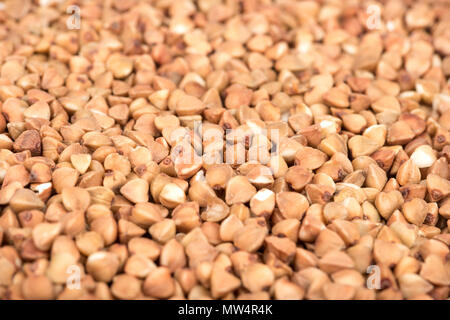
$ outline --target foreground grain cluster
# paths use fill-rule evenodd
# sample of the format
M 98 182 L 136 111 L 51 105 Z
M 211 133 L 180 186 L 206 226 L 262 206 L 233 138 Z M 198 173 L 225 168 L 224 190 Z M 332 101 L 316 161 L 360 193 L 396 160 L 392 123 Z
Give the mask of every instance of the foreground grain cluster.
M 379 7 L 381 17 L 368 16 L 369 1 L 213 0 L 141 0 L 44 1 L 6 0 L 0 11 L 0 208 L 0 299 L 141 299 L 145 298 L 234 299 L 448 299 L 450 282 L 450 85 L 450 7 L 447 1 L 386 0 Z M 68 30 L 66 8 L 73 3 L 81 7 L 81 30 Z M 181 157 L 191 151 L 191 162 Z

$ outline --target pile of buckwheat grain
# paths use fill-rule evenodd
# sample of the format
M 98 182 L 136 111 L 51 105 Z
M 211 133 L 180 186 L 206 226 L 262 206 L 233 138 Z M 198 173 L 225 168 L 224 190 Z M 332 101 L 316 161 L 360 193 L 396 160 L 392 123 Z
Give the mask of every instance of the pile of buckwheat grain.
M 421 299 L 449 299 L 450 275 L 450 1 L 399 0 L 373 1 L 343 0 L 301 1 L 287 0 L 5 0 L 0 7 L 0 299 Z

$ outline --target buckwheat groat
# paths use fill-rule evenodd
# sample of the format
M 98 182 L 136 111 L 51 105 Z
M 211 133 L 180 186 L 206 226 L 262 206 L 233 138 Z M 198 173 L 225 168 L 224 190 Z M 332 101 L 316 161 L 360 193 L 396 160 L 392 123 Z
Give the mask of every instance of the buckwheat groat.
M 450 4 L 446 1 L 414 0 L 358 1 L 236 0 L 5 0 L 0 12 L 0 299 L 450 299 Z

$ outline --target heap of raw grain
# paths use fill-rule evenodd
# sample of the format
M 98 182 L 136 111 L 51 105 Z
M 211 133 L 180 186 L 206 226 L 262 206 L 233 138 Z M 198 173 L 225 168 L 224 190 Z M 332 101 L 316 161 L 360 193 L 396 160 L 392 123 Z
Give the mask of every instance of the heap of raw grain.
M 6 0 L 0 9 L 0 299 L 143 299 L 147 298 L 196 299 L 448 299 L 450 280 L 450 81 L 450 6 L 448 1 L 394 0 L 381 1 L 337 0 L 311 1 L 277 0 L 33 0 Z

